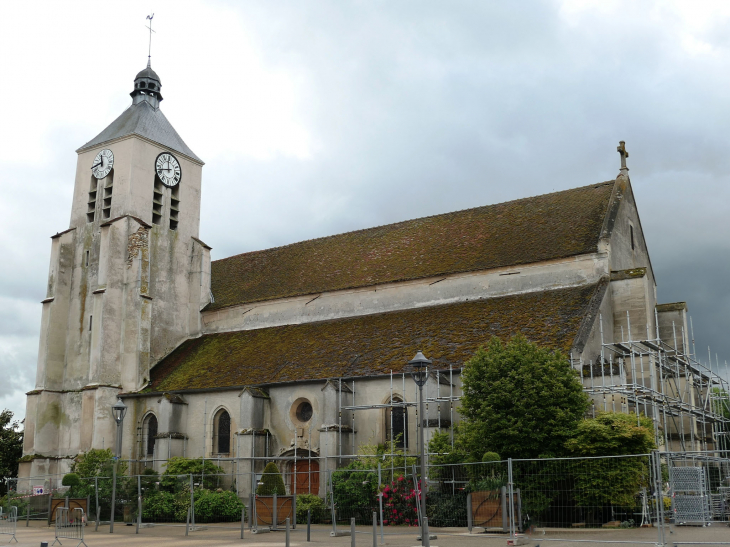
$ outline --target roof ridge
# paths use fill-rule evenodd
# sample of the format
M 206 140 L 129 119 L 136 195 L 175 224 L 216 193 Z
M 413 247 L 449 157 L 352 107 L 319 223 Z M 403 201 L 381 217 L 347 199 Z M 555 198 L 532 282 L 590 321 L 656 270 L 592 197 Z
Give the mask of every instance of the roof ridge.
M 420 217 L 413 218 L 385 224 L 352 230 L 330 235 L 301 240 L 282 245 L 249 251 L 214 260 L 213 262 L 218 263 L 231 259 L 243 256 L 283 249 L 308 242 L 323 241 L 345 235 L 361 233 L 382 228 L 392 227 L 412 222 L 458 214 L 485 208 L 518 203 L 534 199 L 575 191 L 607 185 L 613 185 L 616 179 L 568 189 L 525 197 L 507 201 L 483 205 Z

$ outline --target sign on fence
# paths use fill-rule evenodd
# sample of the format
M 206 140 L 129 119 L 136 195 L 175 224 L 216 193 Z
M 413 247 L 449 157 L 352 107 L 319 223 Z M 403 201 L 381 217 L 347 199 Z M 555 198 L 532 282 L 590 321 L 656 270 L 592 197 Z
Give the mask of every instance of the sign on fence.
M 17 524 L 17 507 L 13 505 L 7 513 L 3 512 L 0 506 L 0 534 L 12 535 L 10 543 L 14 538 L 17 544 L 18 540 L 15 536 Z
M 33 486 L 32 493 L 33 491 L 33 495 L 40 495 L 44 494 L 44 487 L 42 486 Z
M 88 547 L 84 540 L 84 530 L 86 522 L 85 513 L 83 509 L 79 508 L 70 509 L 65 507 L 57 507 L 55 515 L 55 539 L 52 546 L 57 542 L 62 545 L 60 538 L 79 540 L 77 547 L 82 544 Z

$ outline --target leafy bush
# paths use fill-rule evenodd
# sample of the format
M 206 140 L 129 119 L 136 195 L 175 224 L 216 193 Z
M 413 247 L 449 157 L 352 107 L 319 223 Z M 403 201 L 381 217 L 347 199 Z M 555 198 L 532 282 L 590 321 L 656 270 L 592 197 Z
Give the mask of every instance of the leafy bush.
M 79 475 L 75 473 L 69 473 L 64 475 L 62 479 L 62 486 L 72 487 L 77 486 L 81 483 Z
M 311 519 L 312 523 L 321 524 L 325 519 L 326 509 L 326 505 L 324 500 L 318 496 L 313 494 L 299 494 L 296 499 L 296 520 L 297 524 L 306 524 L 307 520 L 307 511 L 311 510 Z
M 195 492 L 195 514 L 196 522 L 228 522 L 240 520 L 244 504 L 233 491 L 219 491 L 201 490 Z
M 18 516 L 24 515 L 29 505 L 29 498 L 21 495 L 14 491 L 10 491 L 1 497 L 0 498 L 0 506 L 5 514 L 9 512 L 11 507 L 17 507 L 17 512 Z
M 450 492 L 436 493 L 429 492 L 427 496 L 427 506 L 426 510 L 428 518 L 429 526 L 438 527 L 467 527 L 466 493 L 462 491 L 457 491 L 454 493 Z
M 337 520 L 348 523 L 353 516 L 358 524 L 369 524 L 372 520 L 372 512 L 377 506 L 378 481 L 376 472 L 360 469 L 361 463 L 354 461 L 345 468 L 334 472 L 332 476 L 334 501 Z
M 456 476 L 463 476 L 466 472 L 465 466 L 457 465 L 463 463 L 467 460 L 468 455 L 459 449 L 458 446 L 451 447 L 451 436 L 449 432 L 443 431 L 438 431 L 433 434 L 428 444 L 428 452 L 430 455 L 429 480 L 438 482 L 452 479 L 452 473 Z
M 182 475 L 193 475 L 193 482 L 206 489 L 216 489 L 218 486 L 219 476 L 224 473 L 223 469 L 210 461 L 203 462 L 202 458 L 195 459 L 180 457 L 172 457 L 168 461 L 160 482 L 162 488 L 168 491 L 173 491 L 179 488 L 178 484 L 182 481 L 178 477 Z
M 190 496 L 189 492 L 180 492 L 175 494 L 165 491 L 154 491 L 145 496 L 143 503 L 143 521 L 161 522 L 185 522 L 187 515 L 187 511 L 190 504 Z
M 489 451 L 482 456 L 482 462 L 496 462 L 501 461 L 501 459 L 498 453 Z
M 276 493 L 278 495 L 286 495 L 286 492 L 284 482 L 278 468 L 274 462 L 270 462 L 266 466 L 262 475 L 261 480 L 262 484 L 257 488 L 256 493 L 259 495 L 272 495 Z

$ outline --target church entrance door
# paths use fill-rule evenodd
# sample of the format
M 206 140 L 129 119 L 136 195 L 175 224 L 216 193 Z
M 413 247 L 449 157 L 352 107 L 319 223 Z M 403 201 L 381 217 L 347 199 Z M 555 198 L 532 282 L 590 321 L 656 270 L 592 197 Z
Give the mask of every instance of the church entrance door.
M 299 494 L 308 493 L 317 495 L 319 491 L 319 465 L 317 461 L 299 460 L 294 462 L 293 467 L 291 492 Z

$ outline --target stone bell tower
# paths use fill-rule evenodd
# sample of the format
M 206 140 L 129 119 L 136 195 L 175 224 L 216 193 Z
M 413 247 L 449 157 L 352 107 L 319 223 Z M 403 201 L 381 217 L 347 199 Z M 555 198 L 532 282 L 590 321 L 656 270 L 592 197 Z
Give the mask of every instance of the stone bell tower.
M 113 447 L 115 436 L 111 410 L 118 393 L 138 391 L 148 383 L 150 367 L 184 339 L 201 333 L 200 311 L 210 300 L 210 248 L 198 239 L 200 212 L 202 161 L 190 150 L 161 111 L 161 80 L 149 65 L 135 77 L 131 105 L 100 134 L 77 150 L 78 158 L 69 229 L 53 235 L 50 268 L 43 308 L 35 390 L 28 392 L 22 477 L 65 472 L 74 456 L 92 448 Z M 128 414 L 125 424 L 138 418 Z

